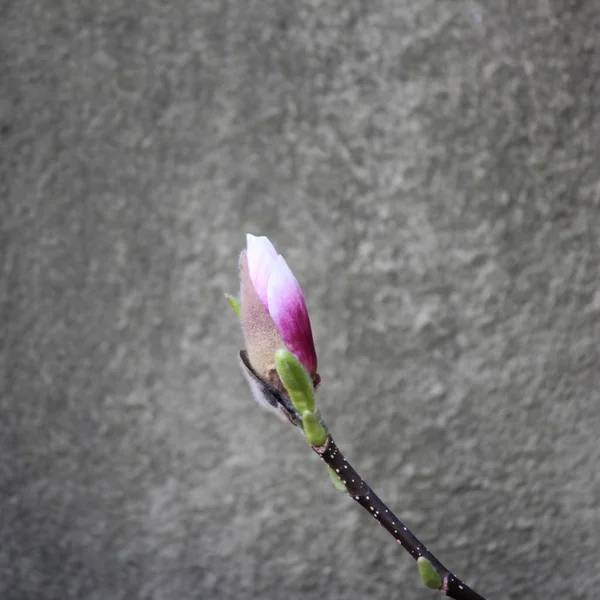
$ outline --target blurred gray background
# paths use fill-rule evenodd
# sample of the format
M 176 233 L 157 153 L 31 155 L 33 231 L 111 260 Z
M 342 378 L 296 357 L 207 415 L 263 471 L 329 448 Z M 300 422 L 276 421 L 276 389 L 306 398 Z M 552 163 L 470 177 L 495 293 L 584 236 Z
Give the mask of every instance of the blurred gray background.
M 333 489 L 322 465 L 297 433 L 255 407 L 235 361 L 242 337 L 222 294 L 237 290 L 237 258 L 247 232 L 270 235 L 304 286 L 320 358 L 320 407 L 339 444 L 367 479 L 449 567 L 489 599 L 595 598 L 600 584 L 600 246 L 600 3 L 589 1 L 275 0 L 79 1 L 5 0 L 0 1 L 0 315 L 0 596 L 1 600 L 232 599 L 415 599 L 438 597 L 420 584 L 415 564 L 359 507 Z

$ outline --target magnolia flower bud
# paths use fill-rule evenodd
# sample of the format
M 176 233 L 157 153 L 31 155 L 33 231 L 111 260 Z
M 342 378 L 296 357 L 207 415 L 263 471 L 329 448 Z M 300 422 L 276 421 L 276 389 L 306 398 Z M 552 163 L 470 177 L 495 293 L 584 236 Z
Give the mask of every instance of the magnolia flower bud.
M 317 360 L 309 317 L 301 289 L 289 266 L 266 237 L 257 237 L 247 234 L 247 249 L 241 253 L 239 262 L 240 278 L 240 303 L 228 296 L 229 302 L 240 317 L 246 348 L 240 354 L 242 369 L 257 402 L 298 426 L 302 421 L 301 412 L 313 409 L 312 391 L 321 382 L 317 371 Z M 281 369 L 282 377 L 277 373 Z
M 240 254 L 240 279 L 241 285 L 240 298 L 241 320 L 249 362 L 255 372 L 266 381 L 281 390 L 275 370 L 274 357 L 276 351 L 285 348 L 291 351 L 302 364 L 316 385 L 319 381 L 317 373 L 317 360 L 309 316 L 301 288 L 284 258 L 278 254 L 271 242 L 265 237 L 257 237 L 247 234 L 247 249 Z

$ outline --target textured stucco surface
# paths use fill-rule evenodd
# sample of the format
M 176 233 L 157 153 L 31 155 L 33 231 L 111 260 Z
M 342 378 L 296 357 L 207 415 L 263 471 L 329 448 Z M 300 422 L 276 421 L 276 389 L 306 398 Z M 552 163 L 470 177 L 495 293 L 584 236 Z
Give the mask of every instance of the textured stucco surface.
M 322 466 L 297 434 L 254 406 L 235 361 L 242 335 L 221 294 L 237 288 L 236 259 L 246 231 L 271 235 L 304 286 L 318 347 L 322 379 L 320 406 L 340 445 L 366 478 L 447 564 L 489 599 L 596 598 L 600 578 L 600 4 L 592 1 L 273 1 L 5 0 L 0 3 L 0 594 L 2 600 L 380 599 L 437 597 L 419 584 L 415 565 L 358 506 L 332 488 Z

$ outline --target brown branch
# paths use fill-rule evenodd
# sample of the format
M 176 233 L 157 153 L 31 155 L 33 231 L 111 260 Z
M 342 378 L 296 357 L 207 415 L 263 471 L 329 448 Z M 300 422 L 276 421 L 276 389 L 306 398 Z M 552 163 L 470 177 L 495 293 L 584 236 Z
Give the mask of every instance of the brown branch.
M 360 476 L 345 458 L 329 434 L 323 446 L 313 446 L 312 448 L 340 479 L 351 497 L 367 511 L 380 525 L 386 529 L 407 552 L 417 561 L 421 556 L 429 561 L 440 577 L 441 583 L 439 590 L 447 596 L 456 600 L 485 600 L 482 596 L 471 589 L 442 564 L 435 556 L 394 514 Z

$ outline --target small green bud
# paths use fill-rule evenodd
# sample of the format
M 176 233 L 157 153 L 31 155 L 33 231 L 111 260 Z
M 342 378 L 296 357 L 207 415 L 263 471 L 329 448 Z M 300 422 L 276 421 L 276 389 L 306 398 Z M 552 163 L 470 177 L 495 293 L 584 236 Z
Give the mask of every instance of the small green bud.
M 430 561 L 422 556 L 418 558 L 417 563 L 418 568 L 421 578 L 425 585 L 432 589 L 440 589 L 442 585 L 442 580 L 439 574 Z
M 343 484 L 340 478 L 336 473 L 334 473 L 336 472 L 329 467 L 328 468 L 329 475 L 333 484 L 336 489 L 343 492 L 347 492 L 346 486 Z
M 322 446 L 325 442 L 327 438 L 327 434 L 324 428 L 315 414 L 306 410 L 302 414 L 302 419 L 305 438 L 311 446 Z
M 241 310 L 239 302 L 237 299 L 229 294 L 225 294 L 225 296 L 229 303 L 231 307 L 239 318 L 241 317 Z
M 285 349 L 276 350 L 274 360 L 277 373 L 287 392 L 296 410 L 301 414 L 305 411 L 314 412 L 314 393 L 312 381 L 302 364 L 289 350 Z

